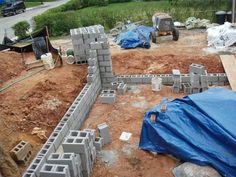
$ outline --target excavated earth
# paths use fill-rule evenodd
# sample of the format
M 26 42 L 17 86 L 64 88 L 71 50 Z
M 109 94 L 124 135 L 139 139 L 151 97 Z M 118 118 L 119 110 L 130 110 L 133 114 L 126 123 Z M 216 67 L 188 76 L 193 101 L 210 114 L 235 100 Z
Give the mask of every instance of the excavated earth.
M 63 67 L 54 69 L 49 71 L 44 70 L 0 93 L 0 149 L 3 149 L 0 161 L 0 170 L 3 176 L 10 177 L 17 177 L 24 172 L 28 164 L 24 165 L 16 165 L 9 156 L 9 152 L 21 139 L 29 142 L 33 145 L 32 160 L 45 141 L 36 136 L 31 134 L 34 127 L 38 127 L 46 131 L 46 136 L 49 136 L 51 132 L 60 120 L 75 98 L 86 83 L 87 65 L 80 66 L 64 64 Z M 112 143 L 104 148 L 104 153 L 111 157 L 111 165 L 108 160 L 103 161 L 101 158 L 97 158 L 92 177 L 98 177 L 102 176 L 107 177 L 115 176 L 132 177 L 140 176 L 147 177 L 157 176 L 164 177 L 172 177 L 171 170 L 178 162 L 177 160 L 165 155 L 153 155 L 138 149 L 138 144 L 143 115 L 145 111 L 159 103 L 163 97 L 175 98 L 184 96 L 181 94 L 172 94 L 170 88 L 166 87 L 159 93 L 153 93 L 148 85 L 144 85 L 130 90 L 127 94 L 118 97 L 116 104 L 112 105 L 105 105 L 101 104 L 97 101 L 83 127 L 86 128 L 95 128 L 97 124 L 104 122 L 108 123 L 111 129 L 112 137 Z M 159 44 L 152 44 L 151 49 L 140 49 L 124 50 L 120 48 L 112 42 L 111 43 L 113 70 L 115 74 L 171 73 L 171 69 L 180 69 L 182 73 L 187 73 L 189 64 L 194 63 L 203 64 L 209 72 L 224 72 L 222 65 L 218 56 L 214 54 L 207 54 L 202 49 L 207 47 L 206 40 L 206 33 L 201 30 L 196 30 L 192 31 L 182 30 L 180 33 L 180 40 L 176 42 L 170 41 Z M 2 87 L 14 80 L 28 73 L 22 64 L 21 53 L 9 52 L 0 52 L 0 86 Z M 72 46 L 70 38 L 64 38 L 52 41 L 55 47 L 60 46 L 64 49 Z M 118 139 L 122 131 L 132 132 L 132 137 L 130 142 L 122 142 Z

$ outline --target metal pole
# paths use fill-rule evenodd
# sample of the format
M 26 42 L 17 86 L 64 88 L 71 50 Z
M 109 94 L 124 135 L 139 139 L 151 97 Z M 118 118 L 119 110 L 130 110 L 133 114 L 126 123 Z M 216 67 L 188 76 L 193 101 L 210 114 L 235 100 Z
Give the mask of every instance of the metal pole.
M 236 0 L 232 0 L 232 23 L 235 23 L 235 18 L 236 4 Z

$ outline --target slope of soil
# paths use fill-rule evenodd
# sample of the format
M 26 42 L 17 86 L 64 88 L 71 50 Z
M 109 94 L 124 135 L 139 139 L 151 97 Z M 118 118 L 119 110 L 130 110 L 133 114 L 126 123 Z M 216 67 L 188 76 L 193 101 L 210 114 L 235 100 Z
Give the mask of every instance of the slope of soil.
M 21 54 L 13 52 L 0 52 L 0 86 L 2 86 L 4 82 L 5 82 L 13 78 L 14 77 L 18 76 L 24 69 L 24 68 L 22 64 Z
M 32 160 L 33 158 L 46 140 L 42 140 L 35 135 L 32 135 L 31 132 L 34 127 L 39 127 L 46 131 L 47 138 L 55 127 L 80 91 L 84 86 L 86 81 L 87 67 L 86 65 L 81 66 L 71 65 L 64 65 L 63 67 L 54 69 L 49 71 L 45 70 L 17 84 L 4 92 L 0 94 L 0 141 L 7 154 L 21 139 L 29 142 L 33 145 Z M 19 165 L 20 174 L 27 168 L 28 163 L 26 166 L 22 165 Z M 12 66 L 7 67 L 11 68 Z

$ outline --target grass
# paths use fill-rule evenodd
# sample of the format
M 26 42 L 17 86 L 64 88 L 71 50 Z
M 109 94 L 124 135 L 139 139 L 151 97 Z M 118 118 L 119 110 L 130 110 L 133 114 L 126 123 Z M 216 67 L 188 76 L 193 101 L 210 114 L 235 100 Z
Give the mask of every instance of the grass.
M 66 4 L 56 8 L 50 10 L 43 14 L 39 16 L 35 17 L 36 27 L 37 29 L 46 26 L 48 26 L 50 33 L 54 36 L 62 35 L 63 34 L 68 34 L 70 29 L 83 26 L 87 26 L 96 24 L 100 24 L 104 26 L 106 30 L 113 28 L 117 22 L 124 22 L 128 20 L 132 22 L 140 21 L 144 21 L 146 25 L 152 25 L 151 19 L 153 14 L 156 12 L 165 12 L 170 13 L 175 21 L 180 21 L 184 22 L 188 17 L 193 16 L 200 18 L 205 18 L 214 21 L 214 15 L 216 10 L 219 10 L 219 4 L 210 6 L 195 4 L 191 5 L 178 4 L 171 6 L 168 2 L 164 0 L 160 1 L 140 2 L 135 2 L 119 3 L 109 4 L 108 6 L 100 7 L 94 6 L 80 9 L 77 8 L 82 8 L 76 3 L 79 3 L 79 0 L 71 0 Z M 227 8 L 224 4 L 220 6 L 220 10 L 227 10 Z M 74 10 L 74 6 L 79 10 Z M 63 22 L 59 20 L 63 18 Z M 189 1 L 185 0 L 184 2 Z
M 26 8 L 29 8 L 41 5 L 41 2 L 26 2 L 28 1 L 25 2 Z

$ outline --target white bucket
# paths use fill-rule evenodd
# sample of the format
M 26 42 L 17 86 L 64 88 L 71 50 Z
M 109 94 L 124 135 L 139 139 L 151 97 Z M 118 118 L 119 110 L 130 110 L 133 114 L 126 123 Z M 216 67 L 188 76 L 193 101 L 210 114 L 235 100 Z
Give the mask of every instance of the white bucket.
M 151 81 L 152 83 L 152 90 L 155 91 L 160 91 L 162 86 L 162 78 L 158 77 L 154 77 L 154 79 L 153 77 Z
M 51 53 L 47 53 L 41 56 L 41 60 L 43 61 L 45 69 L 49 70 L 54 68 L 55 67 L 53 57 L 52 59 L 52 54 Z

